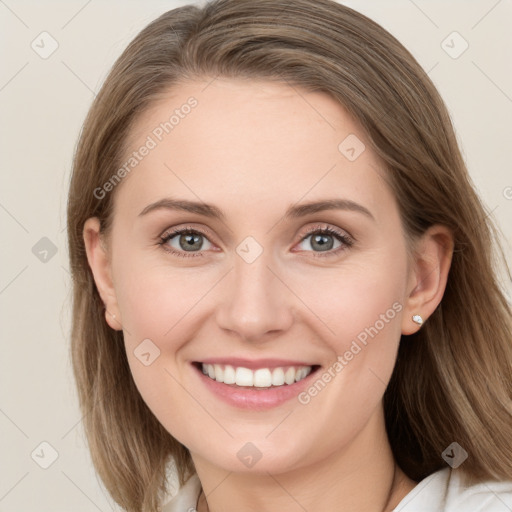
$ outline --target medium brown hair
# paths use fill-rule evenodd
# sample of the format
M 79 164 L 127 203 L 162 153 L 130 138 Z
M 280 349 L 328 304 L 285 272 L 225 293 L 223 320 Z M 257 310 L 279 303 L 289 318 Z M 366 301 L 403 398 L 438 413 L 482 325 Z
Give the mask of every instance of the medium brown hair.
M 391 34 L 366 17 L 331 0 L 216 0 L 202 7 L 186 6 L 166 12 L 139 33 L 116 62 L 91 107 L 83 127 L 75 155 L 68 202 L 68 236 L 73 288 L 72 361 L 87 438 L 95 467 L 114 500 L 129 512 L 155 512 L 166 491 L 166 466 L 175 461 L 181 486 L 195 471 L 189 451 L 163 428 L 144 402 L 132 379 L 121 332 L 111 330 L 104 319 L 104 308 L 87 261 L 83 238 L 84 221 L 95 216 L 100 219 L 103 233 L 108 231 L 115 191 L 98 200 L 92 192 L 109 180 L 121 163 L 129 133 L 141 113 L 180 81 L 208 77 L 263 79 L 285 83 L 310 91 L 322 91 L 340 102 L 362 126 L 372 149 L 382 162 L 396 198 L 407 237 L 414 238 L 436 223 L 448 226 L 454 234 L 454 254 L 442 302 L 417 334 L 401 338 L 396 365 L 383 399 L 387 431 L 396 461 L 408 476 L 417 481 L 446 465 L 440 454 L 455 440 L 470 454 L 460 469 L 469 481 L 512 478 L 512 315 L 497 278 L 499 247 L 497 231 L 474 190 L 459 149 L 447 109 L 426 73 L 409 53 Z

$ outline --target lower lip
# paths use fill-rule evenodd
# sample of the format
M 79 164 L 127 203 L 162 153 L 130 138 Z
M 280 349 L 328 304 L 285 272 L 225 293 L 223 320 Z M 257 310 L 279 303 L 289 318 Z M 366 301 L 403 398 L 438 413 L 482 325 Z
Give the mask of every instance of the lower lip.
M 192 365 L 194 370 L 198 374 L 201 381 L 215 396 L 229 405 L 244 409 L 257 410 L 267 410 L 278 406 L 296 397 L 306 388 L 317 371 L 313 371 L 305 378 L 293 384 L 265 389 L 237 387 L 218 382 L 206 375 L 197 366 Z

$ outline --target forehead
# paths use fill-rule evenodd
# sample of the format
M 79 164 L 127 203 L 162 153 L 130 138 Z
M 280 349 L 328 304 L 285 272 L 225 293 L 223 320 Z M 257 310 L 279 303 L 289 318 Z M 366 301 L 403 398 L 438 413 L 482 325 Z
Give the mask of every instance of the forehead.
M 341 104 L 325 93 L 306 91 L 290 84 L 248 80 L 209 79 L 202 81 L 185 82 L 173 87 L 138 118 L 131 132 L 124 162 L 137 158 L 137 162 L 122 185 L 123 203 L 140 206 L 168 195 L 214 203 L 236 204 L 242 197 L 246 208 L 250 203 L 267 209 L 271 204 L 296 202 L 303 198 L 309 200 L 337 195 L 363 199 L 368 208 L 375 208 L 382 199 L 384 184 L 382 167 L 368 146 L 364 132 Z M 143 157 L 133 157 L 134 153 L 144 153 Z

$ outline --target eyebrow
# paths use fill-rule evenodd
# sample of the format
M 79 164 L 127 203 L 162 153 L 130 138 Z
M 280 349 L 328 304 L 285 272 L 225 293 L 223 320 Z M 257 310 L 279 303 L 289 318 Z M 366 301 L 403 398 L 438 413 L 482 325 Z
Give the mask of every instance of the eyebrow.
M 339 199 L 327 199 L 319 201 L 290 206 L 287 210 L 284 216 L 285 219 L 294 218 L 298 218 L 321 211 L 330 210 L 347 210 L 361 213 L 374 220 L 376 219 L 367 208 L 360 204 L 347 199 Z M 167 198 L 163 198 L 147 206 L 139 213 L 139 217 L 156 210 L 165 209 L 194 213 L 223 221 L 225 220 L 225 214 L 218 208 L 211 204 L 180 199 Z

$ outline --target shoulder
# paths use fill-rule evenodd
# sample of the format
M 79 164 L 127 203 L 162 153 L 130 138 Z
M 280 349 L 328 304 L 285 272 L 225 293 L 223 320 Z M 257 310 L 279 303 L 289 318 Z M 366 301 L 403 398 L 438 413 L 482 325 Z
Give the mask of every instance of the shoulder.
M 421 512 L 425 511 L 446 512 L 510 512 L 512 508 L 512 481 L 497 481 L 489 480 L 468 486 L 464 485 L 461 471 L 457 469 L 445 468 L 430 475 L 423 480 L 410 492 L 405 496 L 393 512 Z
M 490 480 L 469 486 L 464 486 L 458 470 L 450 470 L 451 475 L 449 479 L 449 484 L 447 496 L 447 505 L 446 512 L 462 512 L 468 510 L 472 512 L 506 512 L 512 510 L 512 481 L 494 481 Z
M 195 512 L 195 509 L 201 488 L 201 484 L 197 474 L 193 474 L 170 500 L 165 503 L 162 509 L 162 512 Z

